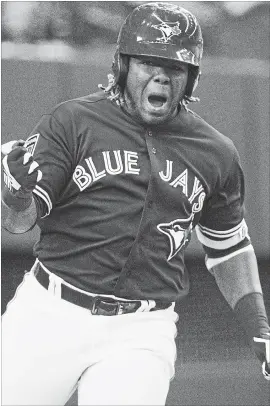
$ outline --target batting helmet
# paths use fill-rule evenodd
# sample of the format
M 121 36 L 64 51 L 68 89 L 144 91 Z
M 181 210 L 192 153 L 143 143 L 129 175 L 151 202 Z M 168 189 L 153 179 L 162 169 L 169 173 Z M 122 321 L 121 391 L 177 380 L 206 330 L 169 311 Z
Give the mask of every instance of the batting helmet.
M 203 40 L 201 30 L 195 16 L 185 9 L 174 4 L 166 3 L 148 3 L 139 6 L 127 17 L 120 30 L 117 42 L 117 46 L 112 66 L 115 82 L 123 89 L 125 85 L 126 78 L 128 71 L 128 56 L 153 56 L 170 60 L 179 61 L 189 64 L 189 73 L 188 82 L 185 94 L 187 98 L 191 97 L 192 93 L 196 86 L 200 73 L 200 63 L 203 51 Z

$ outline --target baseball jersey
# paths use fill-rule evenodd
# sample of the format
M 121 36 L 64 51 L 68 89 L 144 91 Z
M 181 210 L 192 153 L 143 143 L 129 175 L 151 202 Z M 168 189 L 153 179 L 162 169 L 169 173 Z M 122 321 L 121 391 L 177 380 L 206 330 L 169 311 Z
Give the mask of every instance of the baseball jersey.
M 130 299 L 146 299 L 175 301 L 187 294 L 189 286 L 188 276 L 184 264 L 184 252 L 190 240 L 192 232 L 195 228 L 209 260 L 219 260 L 250 244 L 244 219 L 244 181 L 238 154 L 232 141 L 220 133 L 193 112 L 183 108 L 171 122 L 155 126 L 148 126 L 138 123 L 103 92 L 91 95 L 67 101 L 56 106 L 50 113 L 43 116 L 27 140 L 26 145 L 38 163 L 43 174 L 42 180 L 35 187 L 34 194 L 38 212 L 38 225 L 40 229 L 40 238 L 34 247 L 34 253 L 49 270 L 76 287 L 93 293 L 108 294 Z

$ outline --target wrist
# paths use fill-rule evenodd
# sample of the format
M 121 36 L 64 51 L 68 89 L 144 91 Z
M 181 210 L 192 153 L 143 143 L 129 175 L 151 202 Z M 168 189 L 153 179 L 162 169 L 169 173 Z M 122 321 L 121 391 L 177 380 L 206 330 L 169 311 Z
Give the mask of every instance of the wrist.
M 234 308 L 234 312 L 237 318 L 242 325 L 247 334 L 249 341 L 252 341 L 254 336 L 261 336 L 265 334 L 270 332 L 264 301 L 262 293 L 258 292 L 252 292 L 242 297 L 236 304 Z
M 2 227 L 10 233 L 15 234 L 22 234 L 29 231 L 36 225 L 37 217 L 37 212 L 35 200 L 36 199 L 32 198 L 29 207 L 24 210 L 16 211 L 11 208 L 7 206 L 2 207 Z
M 10 191 L 6 186 L 2 191 L 2 202 L 8 207 L 13 210 L 17 212 L 25 211 L 28 207 L 29 208 L 32 202 L 33 196 L 32 197 L 32 192 L 28 192 L 22 193 L 22 191 L 20 191 L 15 194 Z

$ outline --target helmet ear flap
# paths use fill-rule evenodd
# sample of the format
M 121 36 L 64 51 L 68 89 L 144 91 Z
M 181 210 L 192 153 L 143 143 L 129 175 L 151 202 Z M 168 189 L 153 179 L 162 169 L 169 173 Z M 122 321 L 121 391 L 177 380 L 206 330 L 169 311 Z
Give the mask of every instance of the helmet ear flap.
M 189 65 L 188 78 L 186 89 L 185 96 L 190 97 L 191 97 L 192 93 L 196 88 L 199 82 L 200 76 L 201 76 L 201 72 L 199 71 L 199 67 L 196 67 Z
M 115 78 L 115 84 L 118 84 L 121 89 L 123 90 L 125 86 L 128 72 L 129 64 L 129 57 L 128 55 L 124 55 L 117 52 L 114 57 L 112 68 Z
M 193 92 L 197 87 L 201 76 L 201 71 L 200 70 L 194 82 L 193 88 Z

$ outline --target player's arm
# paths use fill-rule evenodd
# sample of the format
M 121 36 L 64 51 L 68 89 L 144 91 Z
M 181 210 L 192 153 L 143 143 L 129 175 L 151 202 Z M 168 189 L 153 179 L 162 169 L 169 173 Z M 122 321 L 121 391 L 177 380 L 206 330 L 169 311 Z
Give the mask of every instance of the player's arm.
M 246 331 L 249 340 L 263 366 L 263 370 L 265 377 L 270 371 L 270 344 L 269 327 L 259 275 L 256 257 L 252 246 L 244 216 L 244 179 L 237 151 L 226 180 L 214 195 L 209 199 L 204 208 L 202 217 L 199 224 L 196 228 L 198 239 L 202 244 L 206 254 L 206 267 L 214 277 L 221 292 Z
M 30 230 L 35 226 L 37 219 L 37 210 L 34 198 L 32 197 L 28 208 L 23 210 L 19 211 L 13 208 L 8 207 L 8 206 L 5 202 L 5 197 L 6 191 L 2 191 L 2 200 L 4 207 L 2 207 L 3 219 L 2 225 L 4 229 L 13 234 L 22 234 Z
M 73 134 L 70 130 L 70 113 L 64 108 L 59 108 L 54 111 L 55 116 L 51 114 L 43 116 L 26 141 L 21 140 L 14 144 L 10 143 L 2 146 L 2 153 L 5 155 L 2 161 L 4 176 L 5 187 L 2 191 L 3 213 L 4 220 L 2 224 L 10 233 L 23 233 L 29 230 L 41 219 L 49 215 L 52 209 L 56 203 L 60 204 L 62 193 L 70 179 L 72 175 Z M 64 127 L 68 125 L 68 130 Z
M 267 379 L 270 379 L 270 332 L 259 275 L 256 257 L 251 244 L 247 249 L 242 252 L 238 253 L 226 260 L 218 263 L 215 265 L 212 259 L 212 266 L 209 270 L 215 278 L 217 284 L 221 292 L 245 330 L 249 341 L 262 365 L 263 369 L 263 373 Z
M 256 257 L 250 240 L 245 222 L 242 220 L 238 227 L 234 227 L 227 232 L 227 239 L 224 232 L 214 230 L 199 226 L 196 231 L 199 239 L 203 244 L 206 254 L 206 267 L 215 278 L 217 284 L 222 294 L 234 312 L 237 318 L 246 332 L 249 341 L 262 365 L 262 372 L 266 379 L 270 379 L 270 331 L 259 275 Z
M 4 181 L 5 185 L 1 193 L 3 220 L 2 225 L 9 232 L 17 234 L 24 233 L 30 230 L 36 224 L 37 216 L 37 208 L 32 191 L 42 177 L 42 172 L 38 169 L 39 165 L 34 161 L 31 155 L 24 146 L 24 141 L 21 140 L 6 144 L 2 148 L 2 152 L 4 156 L 2 163 L 4 175 Z

